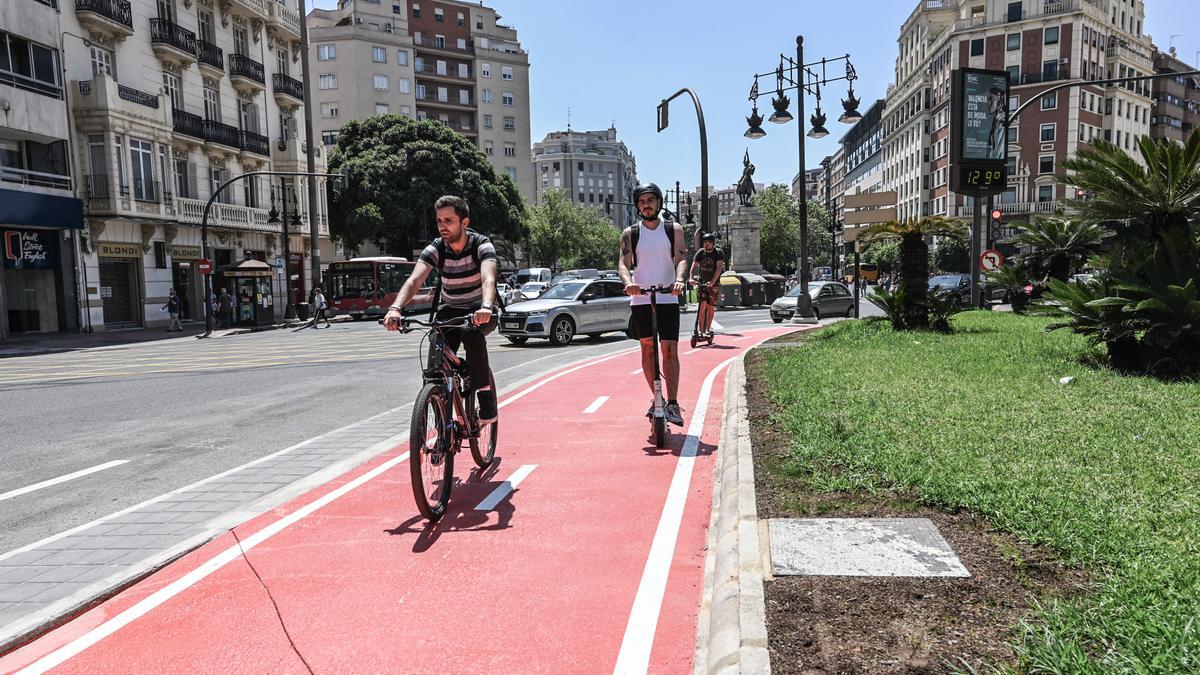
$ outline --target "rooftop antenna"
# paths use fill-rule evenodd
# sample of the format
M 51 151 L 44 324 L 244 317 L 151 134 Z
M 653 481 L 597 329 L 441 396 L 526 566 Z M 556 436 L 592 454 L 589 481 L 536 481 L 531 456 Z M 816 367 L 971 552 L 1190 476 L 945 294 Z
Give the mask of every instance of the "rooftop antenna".
M 571 108 L 567 106 L 567 114 L 568 120 L 567 131 L 570 132 L 571 130 Z

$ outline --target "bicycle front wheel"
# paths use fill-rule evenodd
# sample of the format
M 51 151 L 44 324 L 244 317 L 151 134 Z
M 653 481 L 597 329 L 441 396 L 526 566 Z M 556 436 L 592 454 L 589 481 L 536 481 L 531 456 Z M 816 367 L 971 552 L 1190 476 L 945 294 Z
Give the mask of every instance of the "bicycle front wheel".
M 472 423 L 478 427 L 478 434 L 470 440 L 469 444 L 474 461 L 479 468 L 486 468 L 491 465 L 494 459 L 498 436 L 498 420 L 485 425 L 478 426 L 477 415 L 477 394 L 470 397 L 467 405 L 469 406 L 468 416 Z M 490 384 L 493 394 L 498 396 L 493 375 L 489 371 Z
M 429 520 L 437 520 L 444 514 L 453 483 L 453 455 L 451 451 L 454 441 L 450 424 L 449 404 L 444 387 L 431 383 L 424 385 L 417 398 L 410 427 L 409 463 L 413 493 L 419 512 Z

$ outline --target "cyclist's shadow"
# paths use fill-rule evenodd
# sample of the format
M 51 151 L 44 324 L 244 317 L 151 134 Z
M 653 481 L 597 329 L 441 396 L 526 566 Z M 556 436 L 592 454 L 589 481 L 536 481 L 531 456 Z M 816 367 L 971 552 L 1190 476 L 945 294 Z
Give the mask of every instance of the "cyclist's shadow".
M 492 509 L 483 511 L 475 510 L 475 505 L 504 482 L 495 479 L 503 459 L 498 458 L 486 469 L 473 469 L 469 477 L 464 481 L 457 478 L 445 514 L 436 522 L 429 522 L 422 516 L 417 514 L 391 529 L 385 530 L 388 534 L 402 536 L 410 534 L 417 534 L 412 551 L 419 553 L 429 550 L 444 533 L 458 531 L 479 531 L 509 529 L 515 509 L 512 499 L 519 492 L 519 488 L 512 491 Z M 495 522 L 490 522 L 494 513 L 496 517 Z
M 682 434 L 672 434 L 666 447 L 660 449 L 654 446 L 653 438 L 649 436 L 643 451 L 647 457 L 660 457 L 669 456 L 680 457 L 689 437 Z M 715 454 L 718 446 L 700 440 L 694 453 L 697 457 Z

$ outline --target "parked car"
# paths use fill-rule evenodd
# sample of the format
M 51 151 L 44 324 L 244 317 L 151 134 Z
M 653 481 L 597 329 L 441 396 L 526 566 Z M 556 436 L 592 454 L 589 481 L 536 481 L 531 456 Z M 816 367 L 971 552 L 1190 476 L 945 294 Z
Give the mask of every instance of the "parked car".
M 951 293 L 955 302 L 969 306 L 971 297 L 969 274 L 936 275 L 928 281 L 928 292 L 933 293 Z M 981 295 L 986 300 L 1004 302 L 1008 301 L 1006 288 L 990 283 L 982 275 L 980 281 Z
M 816 318 L 843 316 L 852 316 L 854 300 L 851 290 L 842 283 L 829 281 L 823 282 L 817 281 L 808 283 L 810 297 Z M 797 285 L 784 295 L 774 301 L 770 307 L 770 316 L 776 324 L 793 317 L 796 306 L 796 298 L 800 295 L 801 286 Z
M 623 284 L 618 281 L 603 279 L 573 280 L 552 286 L 537 299 L 513 304 L 509 306 L 500 321 L 499 332 L 514 344 L 522 344 L 531 338 L 547 339 L 554 345 L 567 345 L 578 333 L 597 338 L 602 333 L 626 330 L 631 312 L 629 298 L 625 293 Z
M 521 300 L 532 300 L 538 297 L 548 288 L 550 284 L 543 282 L 528 282 L 520 287 Z

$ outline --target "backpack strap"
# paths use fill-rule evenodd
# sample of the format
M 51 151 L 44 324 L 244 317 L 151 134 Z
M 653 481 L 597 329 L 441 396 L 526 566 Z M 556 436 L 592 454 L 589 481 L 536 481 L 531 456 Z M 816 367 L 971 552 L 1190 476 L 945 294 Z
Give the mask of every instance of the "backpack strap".
M 673 260 L 675 241 L 675 221 L 671 221 L 664 219 L 661 222 L 661 227 L 668 239 L 670 246 L 671 255 Z M 630 233 L 630 237 L 635 269 L 638 264 L 637 248 L 640 237 L 640 227 L 637 225 L 633 225 L 626 228 Z

